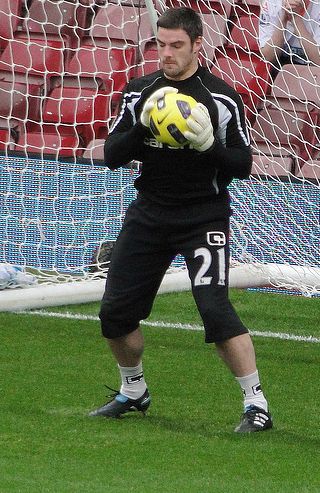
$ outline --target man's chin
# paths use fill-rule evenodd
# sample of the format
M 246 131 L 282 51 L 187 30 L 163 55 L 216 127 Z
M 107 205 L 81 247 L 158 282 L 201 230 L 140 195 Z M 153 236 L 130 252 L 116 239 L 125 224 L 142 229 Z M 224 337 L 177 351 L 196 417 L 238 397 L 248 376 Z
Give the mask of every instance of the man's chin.
M 171 78 L 175 78 L 179 76 L 180 74 L 180 70 L 175 67 L 173 67 L 163 66 L 163 71 L 166 77 Z

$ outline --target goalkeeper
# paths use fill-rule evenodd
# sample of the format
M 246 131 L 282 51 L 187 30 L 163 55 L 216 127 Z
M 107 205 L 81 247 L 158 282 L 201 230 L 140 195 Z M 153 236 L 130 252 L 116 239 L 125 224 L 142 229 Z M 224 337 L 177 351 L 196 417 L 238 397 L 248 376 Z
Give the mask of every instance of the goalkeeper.
M 184 255 L 192 285 L 192 291 L 204 325 L 206 343 L 215 343 L 218 352 L 237 380 L 244 394 L 244 410 L 235 432 L 252 432 L 265 430 L 273 426 L 266 399 L 262 390 L 256 365 L 254 348 L 247 329 L 241 322 L 228 298 L 229 233 L 230 201 L 227 187 L 234 177 L 241 179 L 248 177 L 251 169 L 252 157 L 242 101 L 234 90 L 197 63 L 202 41 L 202 23 L 197 13 L 190 8 L 167 9 L 157 21 L 157 43 L 162 69 L 152 74 L 130 81 L 123 94 L 120 110 L 110 134 L 105 143 L 105 164 L 113 170 L 134 160 L 142 161 L 142 172 L 135 182 L 138 195 L 128 208 L 124 223 L 113 250 L 100 313 L 102 331 L 117 362 L 121 378 L 121 386 L 106 404 L 89 413 L 90 416 L 119 417 L 129 411 L 147 411 L 151 399 L 143 373 L 142 361 L 144 342 L 139 322 L 149 316 L 153 302 L 163 277 L 174 257 L 179 253 Z M 166 93 L 178 91 L 194 97 L 198 102 L 187 121 L 189 129 L 185 134 L 189 144 L 179 148 L 171 148 L 156 141 L 149 128 L 149 113 L 157 100 Z

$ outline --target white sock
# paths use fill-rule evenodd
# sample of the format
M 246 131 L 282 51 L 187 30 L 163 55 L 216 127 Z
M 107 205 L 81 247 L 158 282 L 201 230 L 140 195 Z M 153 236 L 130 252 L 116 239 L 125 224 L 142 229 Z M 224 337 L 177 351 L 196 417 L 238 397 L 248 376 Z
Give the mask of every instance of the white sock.
M 244 408 L 246 409 L 249 405 L 254 405 L 268 411 L 268 404 L 266 400 L 262 391 L 258 373 L 256 370 L 255 372 L 246 376 L 240 377 L 236 377 L 236 379 L 240 385 L 244 395 Z
M 146 389 L 146 383 L 143 375 L 142 362 L 138 366 L 134 367 L 122 367 L 118 365 L 120 372 L 122 384 L 120 389 L 120 393 L 132 399 L 137 399 L 141 397 L 144 393 Z

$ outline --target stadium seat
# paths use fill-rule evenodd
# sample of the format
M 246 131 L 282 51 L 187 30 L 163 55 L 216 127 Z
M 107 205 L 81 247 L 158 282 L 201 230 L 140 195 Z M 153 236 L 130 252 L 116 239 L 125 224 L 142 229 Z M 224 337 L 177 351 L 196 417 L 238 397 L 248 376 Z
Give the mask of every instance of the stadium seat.
M 26 81 L 38 80 L 43 82 L 50 77 L 55 75 L 59 75 L 64 72 L 64 62 L 63 45 L 61 41 L 56 39 L 50 40 L 45 40 L 41 38 L 35 37 L 31 39 L 26 38 L 23 34 L 18 34 L 15 39 L 10 40 L 0 57 L 0 77 L 9 80 Z
M 216 48 L 221 46 L 225 44 L 227 40 L 227 17 L 224 17 L 220 14 L 214 14 L 210 13 L 208 14 L 201 14 L 203 22 L 203 46 L 202 51 L 209 60 L 213 60 Z
M 251 174 L 254 176 L 272 176 L 276 178 L 281 177 L 287 177 L 293 174 L 294 166 L 294 162 L 291 157 L 273 156 L 269 156 L 261 154 L 253 154 L 253 164 Z
M 91 160 L 104 160 L 104 147 L 105 139 L 95 139 L 91 141 L 90 141 L 88 145 L 83 154 L 83 158 L 85 158 Z
M 42 86 L 37 84 L 20 82 L 13 80 L 12 81 L 0 80 L 0 128 L 3 138 L 7 135 L 7 141 L 0 145 L 0 149 L 13 149 L 13 145 L 17 140 L 26 121 L 33 122 L 39 122 L 41 114 L 41 106 L 43 98 Z
M 40 115 L 40 110 L 43 97 L 42 89 L 41 85 L 19 82 L 15 80 L 11 81 L 4 80 L 0 80 L 0 118 L 3 118 L 20 122 L 27 120 L 39 121 Z
M 154 41 L 150 41 L 145 44 L 142 61 L 137 68 L 138 70 L 137 76 L 147 75 L 155 71 L 159 70 L 160 66 L 160 62 L 158 54 L 157 43 Z
M 46 126 L 42 124 L 42 126 L 37 128 L 29 127 L 25 132 L 21 134 L 14 148 L 15 151 L 19 151 L 29 156 L 35 154 L 44 156 L 49 155 L 49 157 L 57 159 L 60 157 L 74 158 L 82 156 L 84 148 L 84 144 L 81 138 L 77 133 L 74 128 L 65 129 L 61 130 L 53 125 Z
M 313 160 L 309 160 L 303 163 L 302 167 L 298 165 L 295 174 L 297 178 L 300 178 L 308 180 L 313 180 L 318 183 L 320 182 L 320 159 L 318 159 Z
M 113 4 L 108 2 L 105 6 L 99 8 L 92 24 L 90 35 L 95 45 L 99 45 L 103 44 L 105 40 L 116 39 L 121 39 L 128 45 L 139 46 L 142 53 L 144 48 L 144 44 L 154 36 L 152 30 L 148 12 L 145 7 L 139 8 L 132 5 L 118 4 Z
M 61 134 L 66 129 L 74 127 L 79 135 L 83 138 L 85 145 L 94 138 L 105 137 L 107 133 L 107 122 L 110 117 L 110 95 L 96 90 L 96 88 L 84 87 L 80 85 L 76 87 L 62 85 L 54 88 L 48 95 L 44 103 L 42 116 L 45 123 L 55 125 L 60 128 Z
M 55 35 L 65 42 L 67 48 L 75 48 L 80 45 L 80 40 L 83 36 L 87 27 L 87 15 L 89 10 L 86 6 L 79 3 L 74 3 L 69 1 L 33 0 L 29 8 L 28 14 L 25 18 L 23 25 L 24 30 L 31 36 L 34 34 L 41 34 L 44 38 L 48 35 Z
M 0 117 L 0 151 L 4 151 L 13 150 L 14 148 L 17 136 L 15 131 L 7 125 L 5 124 L 6 122 L 2 123 L 2 119 Z
M 6 46 L 9 40 L 13 39 L 15 31 L 17 30 L 22 21 L 21 13 L 22 7 L 22 0 L 0 0 L 0 12 L 1 16 L 0 27 L 0 51 L 2 51 Z
M 304 110 L 300 110 L 289 111 L 285 108 L 282 108 L 271 103 L 266 103 L 264 107 L 257 116 L 254 124 L 251 130 L 251 136 L 254 144 L 263 154 L 268 155 L 287 157 L 296 156 L 298 161 L 303 161 L 311 159 L 319 150 L 317 147 L 317 136 L 316 132 L 318 119 L 318 115 L 313 106 L 306 104 Z
M 23 151 L 28 154 L 37 152 L 43 154 L 71 157 L 81 156 L 89 141 L 95 138 L 105 138 L 107 134 L 107 122 L 110 117 L 110 93 L 106 94 L 98 89 L 96 85 L 86 85 L 82 86 L 79 80 L 77 86 L 67 84 L 68 77 L 64 84 L 54 87 L 46 96 L 41 111 L 42 122 L 41 127 L 36 123 L 28 121 L 24 132 L 22 132 L 15 147 L 16 151 Z
M 262 112 L 257 117 L 256 128 L 252 129 L 255 133 L 259 126 L 258 134 L 263 129 L 273 142 L 278 142 L 283 146 L 282 153 L 296 151 L 298 155 L 297 165 L 302 166 L 304 161 L 316 158 L 320 148 L 320 109 L 319 100 L 320 92 L 318 82 L 320 75 L 320 69 L 316 67 L 290 64 L 283 67 L 276 77 L 270 93 L 266 98 Z M 259 146 L 266 147 L 259 136 Z
M 117 93 L 120 94 L 129 79 L 133 77 L 135 68 L 135 51 L 133 47 L 127 47 L 120 41 L 115 40 L 112 44 L 108 42 L 108 46 L 102 47 L 96 47 L 84 44 L 76 52 L 66 67 L 66 71 L 65 76 L 75 76 L 84 79 L 93 79 L 100 80 L 104 85 L 106 91 Z
M 320 79 L 320 67 L 309 65 L 285 64 L 276 76 L 272 90 L 272 96 L 275 98 L 282 98 L 298 100 L 302 102 L 305 101 L 311 102 L 320 109 L 320 87 L 319 83 Z
M 231 48 L 237 50 L 240 48 L 247 53 L 259 53 L 260 49 L 258 44 L 259 36 L 259 17 L 254 14 L 240 16 L 234 22 L 230 22 L 231 27 L 230 30 L 229 40 L 225 47 L 230 50 L 229 56 L 233 55 L 232 54 Z
M 202 0 L 201 2 L 198 0 L 187 0 L 183 5 L 190 7 L 194 10 L 201 13 L 206 14 L 219 14 L 229 18 L 232 6 L 232 2 L 228 0 Z M 181 6 L 183 2 L 180 0 L 166 0 L 166 6 L 175 8 Z
M 246 109 L 246 115 L 252 124 L 255 120 L 257 110 L 263 105 L 266 95 L 270 89 L 271 79 L 269 64 L 262 60 L 259 56 L 252 54 L 251 58 L 238 59 L 230 58 L 227 56 L 219 56 L 214 62 L 210 72 L 221 78 L 230 85 L 234 87 L 237 92 L 241 95 Z
M 241 17 L 246 16 L 254 15 L 254 16 L 259 18 L 260 14 L 261 4 L 261 0 L 237 0 L 233 2 L 232 3 L 232 9 L 231 14 L 230 16 L 233 21 L 235 21 Z

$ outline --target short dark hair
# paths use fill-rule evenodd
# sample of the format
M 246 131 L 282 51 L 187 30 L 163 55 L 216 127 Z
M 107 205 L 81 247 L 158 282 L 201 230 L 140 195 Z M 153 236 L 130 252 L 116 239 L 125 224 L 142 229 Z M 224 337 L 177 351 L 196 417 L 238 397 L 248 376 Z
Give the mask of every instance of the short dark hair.
M 201 19 L 198 13 L 192 9 L 187 7 L 181 7 L 177 8 L 169 8 L 158 18 L 157 23 L 157 28 L 174 29 L 183 29 L 190 38 L 192 45 L 198 37 L 203 35 L 203 27 Z

